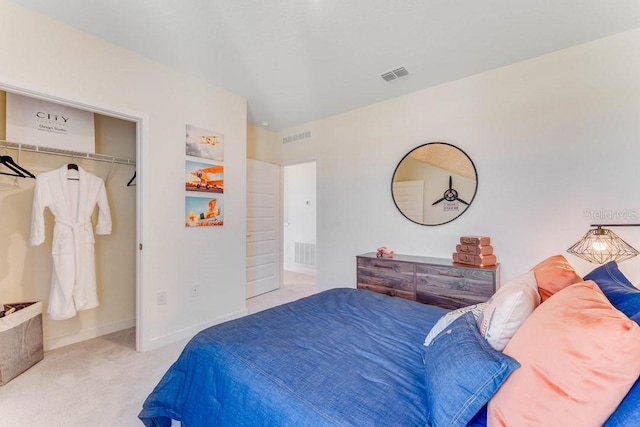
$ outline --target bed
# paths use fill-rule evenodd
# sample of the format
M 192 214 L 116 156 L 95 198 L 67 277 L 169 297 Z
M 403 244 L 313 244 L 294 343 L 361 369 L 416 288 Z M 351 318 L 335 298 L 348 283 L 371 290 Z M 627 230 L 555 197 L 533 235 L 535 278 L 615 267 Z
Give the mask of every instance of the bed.
M 632 426 L 640 419 L 640 328 L 632 313 L 625 315 L 599 296 L 603 291 L 591 281 L 586 282 L 570 267 L 573 275 L 566 275 L 568 263 L 562 256 L 547 259 L 525 274 L 502 286 L 488 303 L 452 311 L 358 289 L 336 288 L 203 330 L 193 338 L 145 401 L 139 417 L 146 426 L 170 426 L 175 419 L 185 427 L 212 426 L 455 426 L 512 425 L 518 417 L 541 416 L 548 425 L 583 425 Z M 548 334 L 550 316 L 564 325 L 577 325 L 570 335 L 603 336 L 602 341 L 589 339 L 586 348 L 563 348 L 568 336 Z M 531 372 L 540 372 L 540 360 L 529 361 L 529 354 L 550 358 L 551 369 L 563 371 L 559 378 L 545 378 L 542 384 L 535 384 L 536 378 Z M 543 299 L 526 311 L 521 304 L 532 293 L 528 291 L 514 299 L 512 289 L 530 287 L 533 282 Z M 499 321 L 500 333 L 482 317 L 497 304 L 513 315 Z M 639 298 L 632 309 L 640 313 L 640 290 L 631 286 L 622 301 Z M 580 387 L 565 398 L 552 395 L 560 388 L 566 391 L 565 382 Z M 605 321 L 586 322 L 574 313 L 594 312 Z M 550 345 L 532 349 L 530 344 L 540 340 L 541 328 Z M 566 310 L 576 300 L 596 305 Z M 556 350 L 568 354 L 566 362 L 558 362 Z M 495 349 L 496 338 L 506 342 L 504 350 Z M 584 360 L 577 364 L 572 358 L 578 350 Z M 514 328 L 513 313 L 520 313 L 519 325 Z M 574 370 L 576 378 L 563 378 L 567 371 Z M 576 404 L 584 416 L 575 416 Z M 498 311 L 491 319 L 501 318 Z

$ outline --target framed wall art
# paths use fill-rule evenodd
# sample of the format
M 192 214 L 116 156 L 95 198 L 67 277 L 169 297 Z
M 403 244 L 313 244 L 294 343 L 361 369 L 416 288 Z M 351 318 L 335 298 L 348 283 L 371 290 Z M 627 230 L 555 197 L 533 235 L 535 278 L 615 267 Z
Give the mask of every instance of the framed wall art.
M 218 197 L 214 198 L 206 197 L 185 196 L 185 227 L 192 227 L 222 226 L 224 222 L 223 207 L 224 203 L 223 199 Z
M 186 124 L 186 153 L 187 155 L 220 162 L 224 161 L 224 136 L 223 134 L 200 128 Z
M 224 193 L 224 166 L 217 164 L 210 164 L 186 160 L 185 165 L 185 190 L 190 191 L 220 193 Z

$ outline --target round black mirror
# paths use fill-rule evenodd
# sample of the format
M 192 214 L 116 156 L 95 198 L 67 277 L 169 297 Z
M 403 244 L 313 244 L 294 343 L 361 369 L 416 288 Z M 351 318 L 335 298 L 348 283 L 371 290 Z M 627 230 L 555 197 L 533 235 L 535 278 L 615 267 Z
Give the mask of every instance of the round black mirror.
M 439 142 L 432 142 L 417 147 L 404 156 L 395 169 L 392 180 L 392 197 L 397 208 L 405 217 L 414 222 L 423 225 L 441 225 L 452 221 L 464 213 L 470 206 L 476 194 L 478 181 L 476 168 L 469 156 L 462 150 L 451 144 Z

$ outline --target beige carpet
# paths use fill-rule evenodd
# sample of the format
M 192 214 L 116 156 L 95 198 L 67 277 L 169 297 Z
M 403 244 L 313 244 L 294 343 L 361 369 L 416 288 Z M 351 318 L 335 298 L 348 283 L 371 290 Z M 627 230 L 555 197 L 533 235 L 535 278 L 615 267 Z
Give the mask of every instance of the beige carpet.
M 271 307 L 295 300 L 316 293 L 316 285 L 315 276 L 306 274 L 289 271 L 284 271 L 283 286 L 278 290 L 259 295 L 253 298 L 247 299 L 247 308 L 250 313 L 254 313 L 262 310 Z
M 143 425 L 135 419 L 141 407 L 141 403 L 166 370 L 179 354 L 186 341 L 173 344 L 157 350 L 141 353 L 135 352 L 135 329 L 129 329 L 76 344 L 46 352 L 43 360 L 4 386 L 0 387 L 0 427 L 71 426 L 128 426 Z
M 143 426 L 137 417 L 145 399 L 171 364 L 176 360 L 187 340 L 181 341 L 156 350 L 142 353 L 135 352 L 135 329 L 129 329 L 47 352 L 43 360 L 19 376 L 0 388 L 0 427 L 114 427 Z M 248 300 L 247 305 L 251 313 L 300 298 L 315 292 L 315 281 L 313 276 L 286 273 L 285 284 L 282 289 Z

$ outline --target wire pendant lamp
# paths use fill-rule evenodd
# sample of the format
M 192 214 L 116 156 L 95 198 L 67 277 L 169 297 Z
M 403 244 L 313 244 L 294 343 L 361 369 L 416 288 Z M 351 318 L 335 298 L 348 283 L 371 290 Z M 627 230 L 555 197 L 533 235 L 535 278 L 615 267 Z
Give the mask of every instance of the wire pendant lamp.
M 581 239 L 567 250 L 567 252 L 593 263 L 604 264 L 610 261 L 622 262 L 638 255 L 638 251 L 627 243 L 612 231 L 597 225 L 597 228 L 589 230 Z

